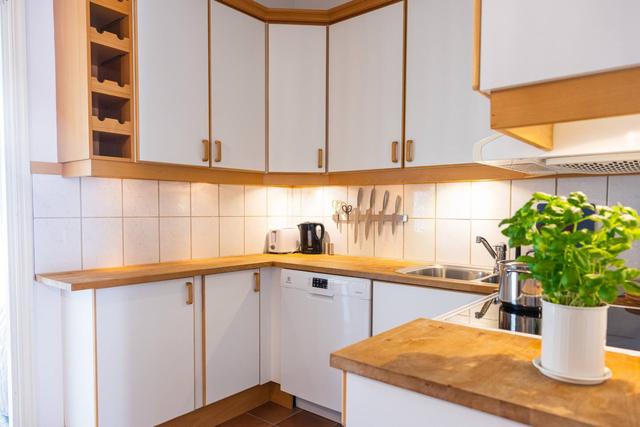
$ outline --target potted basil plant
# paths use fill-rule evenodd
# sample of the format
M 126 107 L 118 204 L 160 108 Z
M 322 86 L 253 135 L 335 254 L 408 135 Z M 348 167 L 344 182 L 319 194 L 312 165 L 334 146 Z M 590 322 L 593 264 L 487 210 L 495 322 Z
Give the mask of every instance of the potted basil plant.
M 608 305 L 617 299 L 621 285 L 629 292 L 640 292 L 640 286 L 633 280 L 640 276 L 640 270 L 628 267 L 620 255 L 631 248 L 634 241 L 640 239 L 640 218 L 634 209 L 622 206 L 594 206 L 582 192 L 573 192 L 567 197 L 537 193 L 510 218 L 502 221 L 500 225 L 506 225 L 502 233 L 509 238 L 510 246 L 533 246 L 533 253 L 517 259 L 529 265 L 532 277 L 540 282 L 542 287 L 542 356 L 533 362 L 543 373 L 554 378 L 571 382 L 596 383 L 604 381 L 611 376 L 604 363 Z

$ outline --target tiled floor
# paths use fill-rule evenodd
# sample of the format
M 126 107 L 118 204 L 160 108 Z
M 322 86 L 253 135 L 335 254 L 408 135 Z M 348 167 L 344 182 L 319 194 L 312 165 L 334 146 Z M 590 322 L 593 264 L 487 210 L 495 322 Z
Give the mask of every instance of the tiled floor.
M 295 408 L 291 410 L 271 402 L 269 402 L 261 406 L 240 416 L 219 425 L 218 427 L 322 427 L 340 427 L 339 424 L 306 411 Z

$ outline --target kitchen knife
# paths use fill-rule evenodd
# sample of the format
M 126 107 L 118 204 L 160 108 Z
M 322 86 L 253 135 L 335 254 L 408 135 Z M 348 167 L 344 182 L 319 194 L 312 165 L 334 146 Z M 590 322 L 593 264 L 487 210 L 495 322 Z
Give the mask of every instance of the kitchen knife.
M 392 220 L 392 234 L 395 234 L 396 226 L 396 222 L 398 221 L 400 213 L 402 198 L 401 200 L 401 196 L 398 195 L 396 198 L 394 216 Z
M 365 226 L 365 239 L 369 239 L 368 238 L 370 231 L 372 219 L 373 211 L 374 213 L 375 195 L 375 188 L 371 188 L 370 199 L 370 206 L 368 210 L 367 210 Z
M 382 233 L 384 222 L 384 216 L 385 216 L 388 203 L 389 199 L 389 192 L 390 191 L 386 190 L 383 197 L 383 205 L 382 209 L 379 213 L 378 226 L 378 234 L 381 235 Z
M 354 216 L 354 243 L 357 243 L 358 237 L 359 222 L 360 212 L 363 194 L 363 189 L 359 188 L 357 195 L 357 204 Z

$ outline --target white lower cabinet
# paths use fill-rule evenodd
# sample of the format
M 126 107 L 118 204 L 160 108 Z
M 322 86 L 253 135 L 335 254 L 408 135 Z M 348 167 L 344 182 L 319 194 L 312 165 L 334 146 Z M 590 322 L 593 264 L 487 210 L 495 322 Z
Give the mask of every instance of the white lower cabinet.
M 160 282 L 95 290 L 97 385 L 98 423 L 101 427 L 152 426 L 194 410 L 196 405 L 195 317 L 193 298 L 194 279 L 180 279 Z
M 433 318 L 446 313 L 458 307 L 463 306 L 484 297 L 486 295 L 445 290 L 416 286 L 377 282 L 373 282 L 372 331 L 374 335 L 419 318 Z
M 205 362 L 206 380 L 205 404 L 209 404 L 247 389 L 260 383 L 260 299 L 258 270 L 249 270 L 206 276 L 204 288 L 205 320 Z

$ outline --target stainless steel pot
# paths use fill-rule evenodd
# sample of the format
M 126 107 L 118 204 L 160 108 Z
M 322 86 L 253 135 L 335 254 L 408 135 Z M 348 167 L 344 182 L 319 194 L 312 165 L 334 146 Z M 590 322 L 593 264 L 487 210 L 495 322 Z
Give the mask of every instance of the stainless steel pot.
M 523 277 L 531 272 L 527 264 L 512 260 L 498 261 L 499 283 L 499 296 L 500 301 L 517 307 L 536 308 L 541 307 L 541 299 L 542 289 L 539 281 L 529 278 Z

